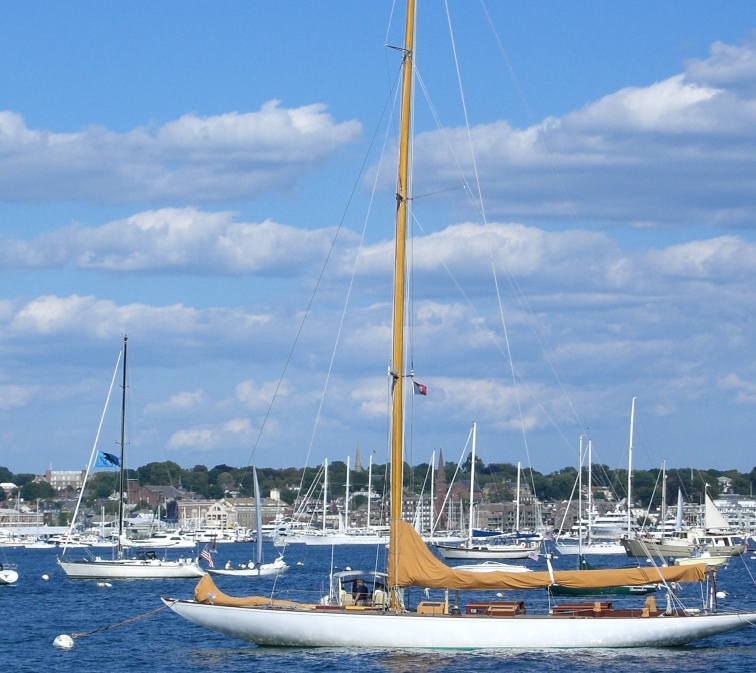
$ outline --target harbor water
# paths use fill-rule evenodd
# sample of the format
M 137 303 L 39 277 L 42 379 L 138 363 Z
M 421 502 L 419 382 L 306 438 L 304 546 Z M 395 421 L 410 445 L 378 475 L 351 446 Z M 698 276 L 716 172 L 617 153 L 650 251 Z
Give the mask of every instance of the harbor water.
M 3 621 L 0 638 L 5 670 L 19 672 L 53 671 L 57 673 L 162 671 L 187 673 L 196 671 L 229 672 L 291 672 L 345 671 L 405 673 L 473 670 L 477 672 L 543 670 L 559 673 L 621 671 L 625 673 L 663 671 L 707 672 L 739 671 L 756 659 L 756 628 L 752 627 L 687 646 L 667 649 L 514 651 L 425 651 L 269 648 L 250 645 L 197 627 L 166 609 L 124 626 L 77 638 L 73 650 L 63 651 L 51 647 L 56 635 L 89 632 L 136 617 L 161 606 L 160 597 L 191 598 L 196 580 L 112 580 L 107 588 L 93 580 L 70 580 L 57 567 L 55 550 L 13 548 L 2 550 L 2 561 L 17 564 L 20 578 L 15 585 L 0 586 Z M 385 550 L 366 547 L 309 547 L 294 545 L 285 550 L 289 570 L 279 579 L 219 577 L 214 580 L 221 590 L 232 595 L 269 595 L 275 582 L 276 596 L 312 601 L 327 593 L 329 572 L 349 568 L 367 571 L 383 569 Z M 740 558 L 734 558 L 718 574 L 718 590 L 726 592 L 719 609 L 756 609 L 756 563 L 751 552 Z M 216 565 L 247 563 L 254 556 L 254 544 L 220 544 L 214 557 Z M 546 591 L 508 592 L 505 600 L 524 600 L 529 613 L 547 612 L 549 604 Z M 614 567 L 633 563 L 628 557 L 595 557 L 589 560 L 595 567 Z M 685 585 L 681 595 L 688 607 L 701 607 L 700 589 L 695 585 Z M 613 601 L 616 606 L 643 603 L 643 598 L 600 598 Z M 555 568 L 573 568 L 576 558 L 563 557 L 554 561 Z M 408 598 L 411 606 L 426 597 L 421 589 L 413 589 Z M 266 544 L 266 561 L 272 561 L 279 551 Z M 544 559 L 526 562 L 534 569 L 545 570 Z M 85 556 L 85 550 L 70 550 L 71 559 Z M 660 591 L 656 599 L 663 607 L 666 595 Z M 565 598 L 553 602 L 576 602 Z M 442 595 L 431 591 L 431 598 Z

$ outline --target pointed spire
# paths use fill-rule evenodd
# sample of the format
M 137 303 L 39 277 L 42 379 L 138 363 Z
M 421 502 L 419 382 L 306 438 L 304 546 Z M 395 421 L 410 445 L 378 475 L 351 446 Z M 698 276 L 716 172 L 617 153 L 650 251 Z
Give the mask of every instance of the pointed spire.
M 354 468 L 354 472 L 361 473 L 363 469 L 361 461 L 360 449 L 359 442 L 356 445 L 356 450 Z

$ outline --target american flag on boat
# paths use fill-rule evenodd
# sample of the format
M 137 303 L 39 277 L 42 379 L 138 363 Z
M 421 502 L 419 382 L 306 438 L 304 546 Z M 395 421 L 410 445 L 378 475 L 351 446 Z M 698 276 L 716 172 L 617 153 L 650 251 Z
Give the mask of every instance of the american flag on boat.
M 208 547 L 208 545 L 206 545 L 200 554 L 200 558 L 206 561 L 210 567 L 214 567 L 214 563 L 212 557 L 211 552 Z

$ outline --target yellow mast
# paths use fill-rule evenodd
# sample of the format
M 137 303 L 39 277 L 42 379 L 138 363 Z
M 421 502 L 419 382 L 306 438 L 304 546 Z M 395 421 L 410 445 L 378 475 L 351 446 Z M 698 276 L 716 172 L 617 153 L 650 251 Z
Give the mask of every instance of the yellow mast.
M 391 476 L 391 530 L 389 550 L 392 576 L 397 577 L 399 553 L 398 544 L 398 524 L 401 520 L 402 512 L 403 424 L 403 380 L 405 288 L 407 211 L 408 200 L 409 154 L 411 116 L 411 95 L 413 72 L 413 60 L 415 0 L 408 0 L 407 5 L 402 83 L 401 117 L 397 188 L 397 204 L 395 238 L 395 261 L 393 307 L 392 397 Z M 392 590 L 392 606 L 396 607 L 396 592 Z

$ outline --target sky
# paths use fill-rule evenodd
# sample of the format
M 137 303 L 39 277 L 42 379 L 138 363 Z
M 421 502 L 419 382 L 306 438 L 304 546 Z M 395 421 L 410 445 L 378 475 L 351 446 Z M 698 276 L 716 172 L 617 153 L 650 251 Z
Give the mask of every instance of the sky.
M 394 84 L 399 71 L 404 7 L 392 0 L 254 2 L 15 3 L 4 8 L 0 30 L 0 463 L 19 473 L 81 468 L 91 452 L 124 334 L 129 336 L 127 465 L 172 459 L 180 464 L 290 466 L 346 459 L 360 445 L 363 460 L 385 461 L 397 112 Z M 756 463 L 756 301 L 756 7 L 750 2 L 462 2 L 434 0 L 419 0 L 417 26 L 409 358 L 428 395 L 407 398 L 407 459 L 420 464 L 442 447 L 446 461 L 460 459 L 472 422 L 478 422 L 478 452 L 485 462 L 520 462 L 545 472 L 576 464 L 579 436 L 591 438 L 595 459 L 616 468 L 627 460 L 631 398 L 636 397 L 634 465 L 751 470 Z M 114 388 L 98 444 L 110 452 L 118 439 L 120 389 Z

